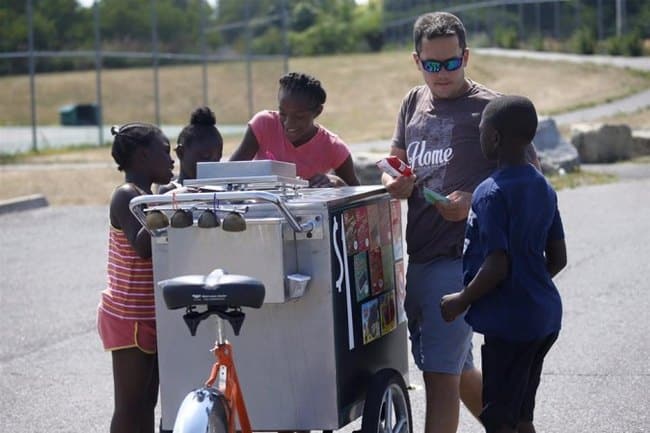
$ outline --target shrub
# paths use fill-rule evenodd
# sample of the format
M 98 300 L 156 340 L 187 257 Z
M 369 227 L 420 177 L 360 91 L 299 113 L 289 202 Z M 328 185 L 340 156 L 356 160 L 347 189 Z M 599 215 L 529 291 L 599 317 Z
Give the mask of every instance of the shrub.
M 581 54 L 594 54 L 596 46 L 596 37 L 593 30 L 585 27 L 579 29 L 574 32 L 570 39 L 570 44 L 572 51 Z
M 639 56 L 643 55 L 643 41 L 639 32 L 635 31 L 624 35 L 612 37 L 607 40 L 605 45 L 608 53 L 612 55 Z
M 509 27 L 509 28 L 499 26 L 495 30 L 494 36 L 495 42 L 497 46 L 502 48 L 511 49 L 517 48 L 519 44 L 517 30 L 513 28 Z

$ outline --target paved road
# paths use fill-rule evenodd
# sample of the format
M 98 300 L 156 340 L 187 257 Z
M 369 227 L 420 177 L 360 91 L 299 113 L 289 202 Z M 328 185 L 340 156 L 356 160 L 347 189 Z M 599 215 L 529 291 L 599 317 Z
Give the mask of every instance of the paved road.
M 0 286 L 0 423 L 1 431 L 20 433 L 52 432 L 79 433 L 107 432 L 112 406 L 112 387 L 109 356 L 102 351 L 95 329 L 95 310 L 99 291 L 104 287 L 107 220 L 105 207 L 53 207 L 0 216 L 0 272 L 4 281 Z M 564 329 L 556 346 L 549 356 L 539 395 L 537 423 L 542 432 L 639 433 L 648 432 L 650 407 L 650 339 L 646 336 L 650 325 L 650 260 L 650 178 L 639 180 L 563 191 L 558 195 L 565 222 L 569 252 L 569 267 L 556 278 L 565 300 Z M 424 399 L 420 375 L 412 366 L 411 382 L 417 386 L 411 393 L 415 432 L 422 432 Z M 478 433 L 483 430 L 464 410 L 461 415 L 461 432 Z M 354 429 L 354 424 L 343 429 L 347 433 Z
M 495 48 L 480 48 L 475 50 L 478 54 L 519 58 L 528 58 L 537 60 L 570 62 L 575 63 L 592 63 L 602 65 L 607 65 L 622 68 L 627 68 L 650 72 L 650 57 L 629 57 L 598 55 L 583 55 L 564 53 L 542 52 L 522 50 L 510 50 Z M 568 125 L 581 122 L 587 122 L 621 113 L 632 113 L 650 106 L 650 88 L 636 94 L 594 107 L 572 111 L 552 116 L 558 125 Z
M 631 57 L 600 55 L 585 55 L 565 53 L 518 50 L 512 50 L 497 48 L 478 48 L 471 51 L 484 55 L 491 55 L 503 57 L 528 58 L 540 60 L 561 61 L 577 63 L 589 63 L 641 70 L 650 71 L 650 57 L 646 56 L 642 57 Z

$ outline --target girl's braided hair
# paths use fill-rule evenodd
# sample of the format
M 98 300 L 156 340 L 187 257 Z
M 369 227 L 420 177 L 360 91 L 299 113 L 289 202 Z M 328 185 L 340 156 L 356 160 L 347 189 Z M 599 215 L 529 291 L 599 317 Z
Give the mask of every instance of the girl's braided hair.
M 292 72 L 281 77 L 279 81 L 280 87 L 280 91 L 282 91 L 293 96 L 301 96 L 306 98 L 311 104 L 315 108 L 325 103 L 326 99 L 326 91 L 321 87 L 321 82 L 312 76 L 302 73 Z
M 132 157 L 138 147 L 148 147 L 156 135 L 161 134 L 161 130 L 156 126 L 151 124 L 138 122 L 131 122 L 121 126 L 113 125 L 110 130 L 114 138 L 111 151 L 111 154 L 118 166 L 118 171 L 124 171 L 130 167 Z

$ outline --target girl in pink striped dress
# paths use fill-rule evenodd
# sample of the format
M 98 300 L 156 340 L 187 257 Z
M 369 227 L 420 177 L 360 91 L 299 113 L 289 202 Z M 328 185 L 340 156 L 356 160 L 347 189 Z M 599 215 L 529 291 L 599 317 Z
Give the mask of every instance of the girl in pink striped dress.
M 144 194 L 151 194 L 152 183 L 167 184 L 172 178 L 173 162 L 171 158 L 169 141 L 158 127 L 144 123 L 130 123 L 119 127 L 110 128 L 113 135 L 112 155 L 120 170 L 125 173 L 125 182 L 114 191 L 110 204 L 110 216 L 107 287 L 101 294 L 97 320 L 98 330 L 104 349 L 111 352 L 113 368 L 115 406 L 110 429 L 110 433 L 139 432 L 154 433 L 154 413 L 158 391 L 158 372 L 156 350 L 156 335 L 150 236 L 130 211 L 129 203 L 132 198 Z

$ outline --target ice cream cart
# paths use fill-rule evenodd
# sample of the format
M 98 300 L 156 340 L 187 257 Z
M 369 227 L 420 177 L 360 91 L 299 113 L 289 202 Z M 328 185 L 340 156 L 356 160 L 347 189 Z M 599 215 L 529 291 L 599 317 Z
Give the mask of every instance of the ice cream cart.
M 311 189 L 295 175 L 295 165 L 274 161 L 198 163 L 197 179 L 188 184 L 191 189 L 169 194 L 140 196 L 131 201 L 131 210 L 144 225 L 150 212 L 162 213 L 173 224 L 151 228 L 154 277 L 155 282 L 183 275 L 207 274 L 216 268 L 260 279 L 267 288 L 263 308 L 249 311 L 239 336 L 228 335 L 233 344 L 237 368 L 253 431 L 303 430 L 336 430 L 362 416 L 362 431 L 375 432 L 388 404 L 397 420 L 398 431 L 412 432 L 410 405 L 405 385 L 408 381 L 407 332 L 403 309 L 404 273 L 400 201 L 392 200 L 381 186 Z M 181 317 L 184 312 L 165 308 L 159 288 L 155 285 L 160 381 L 161 431 L 172 431 L 177 409 L 187 393 L 202 384 L 214 360 L 210 351 L 216 335 L 210 320 L 203 323 L 192 338 Z M 203 228 L 199 223 L 204 212 L 217 215 L 217 227 Z M 184 223 L 174 223 L 174 213 L 192 216 Z M 226 224 L 228 219 L 240 219 L 241 226 Z

